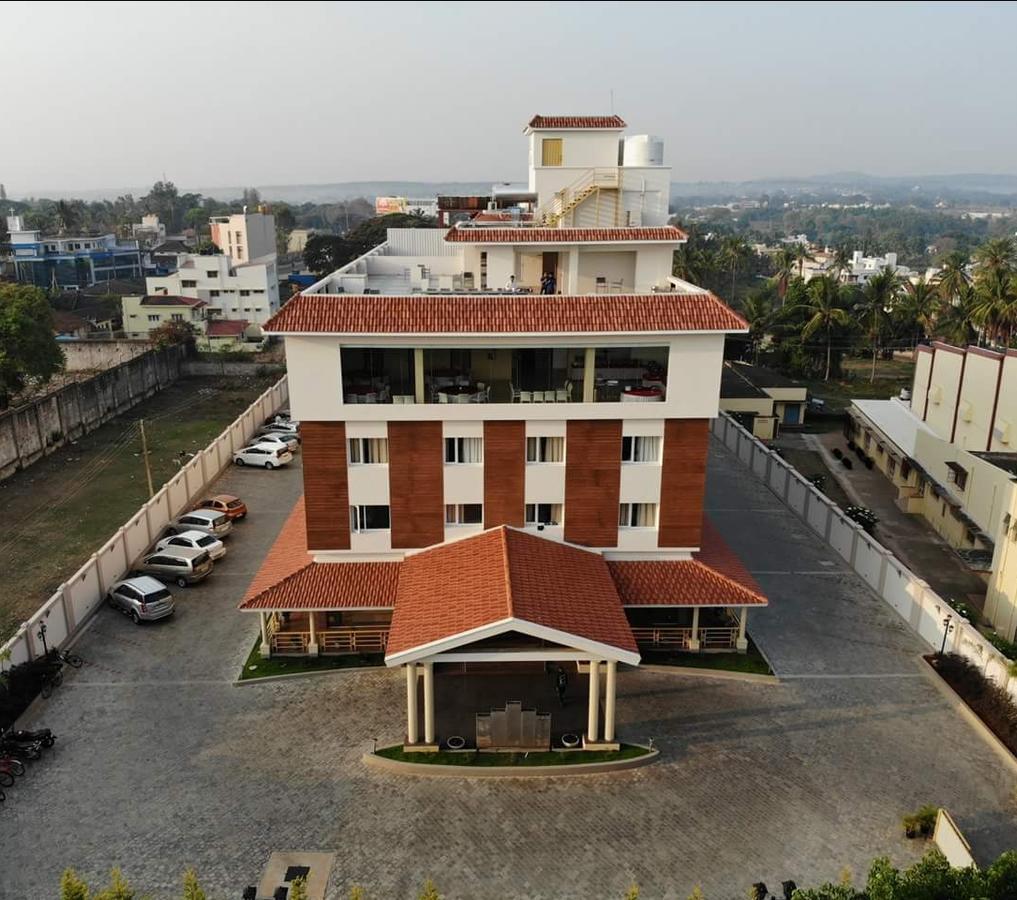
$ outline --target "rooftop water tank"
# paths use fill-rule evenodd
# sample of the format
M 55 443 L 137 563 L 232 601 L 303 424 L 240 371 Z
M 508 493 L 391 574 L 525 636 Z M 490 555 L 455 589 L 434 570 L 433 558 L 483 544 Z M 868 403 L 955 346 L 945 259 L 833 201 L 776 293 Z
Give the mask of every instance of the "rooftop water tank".
M 656 136 L 643 134 L 630 136 L 624 139 L 624 145 L 623 166 L 663 166 L 663 139 Z

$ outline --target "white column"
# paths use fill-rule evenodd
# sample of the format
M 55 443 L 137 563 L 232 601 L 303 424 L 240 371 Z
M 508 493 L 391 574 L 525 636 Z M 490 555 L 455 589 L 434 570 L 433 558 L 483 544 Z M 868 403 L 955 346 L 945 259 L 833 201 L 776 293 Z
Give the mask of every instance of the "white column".
M 699 618 L 700 608 L 697 606 L 693 608 L 692 617 L 691 632 L 689 644 L 689 651 L 696 652 L 700 651 L 699 628 Z
M 740 652 L 745 652 L 747 649 L 746 628 L 747 622 L 747 607 L 742 607 L 740 613 L 737 642 L 736 640 L 736 649 Z
M 408 664 L 404 666 L 406 673 L 407 707 L 407 722 L 406 743 L 410 745 L 416 744 L 418 740 L 417 684 L 417 664 Z
M 269 658 L 271 654 L 271 647 L 269 639 L 267 622 L 268 613 L 261 611 L 259 613 L 261 633 L 261 639 L 260 654 L 262 658 Z
M 435 744 L 434 703 L 433 662 L 426 662 L 423 666 L 424 715 L 424 740 L 426 744 Z
M 588 709 L 588 718 L 587 741 L 595 743 L 598 738 L 599 689 L 599 677 L 600 661 L 591 659 L 589 666 Z
M 604 737 L 605 742 L 613 742 L 615 738 L 615 712 L 616 690 L 616 672 L 617 662 L 609 659 L 606 663 L 605 698 Z
M 572 295 L 579 294 L 579 289 L 578 283 L 579 277 L 579 258 L 578 247 L 574 245 L 568 252 L 568 282 L 565 293 Z
M 317 639 L 316 622 L 316 615 L 313 611 L 309 613 L 309 636 L 308 655 L 314 657 L 318 656 L 319 650 Z
M 424 348 L 414 348 L 414 372 L 415 402 L 419 404 L 425 403 L 424 355 Z
M 594 402 L 595 398 L 595 348 L 585 348 L 584 357 L 583 402 Z

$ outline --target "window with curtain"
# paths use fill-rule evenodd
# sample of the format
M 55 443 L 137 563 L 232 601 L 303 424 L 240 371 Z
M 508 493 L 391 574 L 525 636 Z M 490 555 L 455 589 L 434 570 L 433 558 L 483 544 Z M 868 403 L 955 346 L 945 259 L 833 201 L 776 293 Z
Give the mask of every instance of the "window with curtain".
M 643 503 L 620 503 L 619 528 L 652 528 L 657 526 L 657 504 Z
M 483 462 L 483 437 L 452 437 L 445 439 L 445 462 L 455 464 L 479 464 Z
M 527 437 L 527 463 L 559 463 L 564 462 L 564 451 L 565 438 L 559 437 Z
M 459 525 L 478 525 L 483 523 L 483 511 L 482 504 L 450 504 L 445 506 L 445 523 L 450 526 Z
M 655 436 L 623 436 L 622 462 L 658 462 L 660 457 L 660 436 Z
M 350 506 L 350 523 L 352 532 L 361 532 L 377 530 L 386 530 L 390 528 L 390 507 L 385 505 Z
M 349 460 L 350 464 L 387 464 L 389 460 L 387 438 L 352 438 L 348 440 Z
M 525 505 L 525 511 L 524 520 L 526 525 L 551 525 L 556 526 L 562 524 L 563 510 L 563 504 L 557 503 L 534 503 Z
M 546 138 L 542 140 L 542 166 L 561 166 L 563 163 L 563 139 L 559 138 Z

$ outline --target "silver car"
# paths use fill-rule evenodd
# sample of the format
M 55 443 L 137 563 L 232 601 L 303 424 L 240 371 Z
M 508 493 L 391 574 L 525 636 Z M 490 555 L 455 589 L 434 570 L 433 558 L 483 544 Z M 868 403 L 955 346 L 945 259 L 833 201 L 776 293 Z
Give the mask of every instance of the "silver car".
M 213 564 L 208 552 L 200 548 L 182 547 L 175 546 L 148 554 L 142 560 L 138 568 L 139 573 L 154 576 L 163 581 L 170 580 L 182 587 L 202 581 L 212 572 Z
M 156 552 L 177 547 L 185 547 L 205 550 L 214 562 L 223 558 L 226 554 L 226 548 L 222 541 L 211 535 L 196 530 L 183 532 L 163 538 L 155 546 Z
M 299 447 L 299 440 L 296 435 L 284 432 L 274 432 L 260 433 L 257 437 L 257 443 L 262 444 L 271 444 L 287 448 L 291 453 L 296 452 Z
M 119 580 L 112 585 L 105 596 L 109 605 L 130 616 L 136 625 L 143 621 L 152 621 L 170 616 L 174 611 L 174 604 L 169 590 L 159 581 L 149 576 L 139 576 Z
M 175 534 L 190 531 L 199 531 L 213 536 L 220 539 L 231 532 L 233 527 L 232 520 L 224 513 L 217 510 L 207 509 L 199 509 L 183 513 L 170 522 L 166 532 Z

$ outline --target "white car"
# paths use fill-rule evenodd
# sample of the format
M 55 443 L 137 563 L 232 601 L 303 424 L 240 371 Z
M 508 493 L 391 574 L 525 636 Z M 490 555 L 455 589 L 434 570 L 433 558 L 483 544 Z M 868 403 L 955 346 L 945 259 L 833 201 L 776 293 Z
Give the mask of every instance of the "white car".
M 250 465 L 269 469 L 273 469 L 288 464 L 293 458 L 293 454 L 284 446 L 267 443 L 256 443 L 241 449 L 234 453 L 234 463 L 238 466 Z
M 257 443 L 262 444 L 271 444 L 284 447 L 291 452 L 295 452 L 299 446 L 299 441 L 297 437 L 288 433 L 282 432 L 272 432 L 258 435 L 257 439 Z
M 155 547 L 155 551 L 162 551 L 174 547 L 186 547 L 205 550 L 213 561 L 217 561 L 225 556 L 227 551 L 224 543 L 212 535 L 196 530 L 190 530 L 166 537 L 159 541 Z
M 299 440 L 299 429 L 300 423 L 291 420 L 279 421 L 262 426 L 259 430 L 259 434 L 271 434 L 273 433 L 287 435 L 291 436 Z

